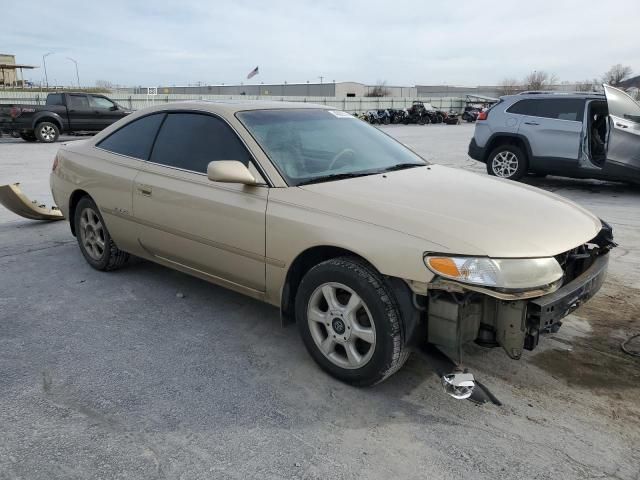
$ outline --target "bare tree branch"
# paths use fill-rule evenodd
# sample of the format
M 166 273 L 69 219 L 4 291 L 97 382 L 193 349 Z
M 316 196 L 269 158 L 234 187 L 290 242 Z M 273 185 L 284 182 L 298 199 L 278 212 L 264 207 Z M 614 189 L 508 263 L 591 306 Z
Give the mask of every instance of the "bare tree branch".
M 630 77 L 632 73 L 631 67 L 620 64 L 613 65 L 603 76 L 602 79 L 603 82 L 613 86 L 617 86 L 626 79 Z
M 368 91 L 365 97 L 382 97 L 389 96 L 390 93 L 388 88 L 386 88 L 386 81 L 381 81 L 383 82 L 378 82 L 378 84 Z
M 518 81 L 514 78 L 504 78 L 498 86 L 498 92 L 500 96 L 507 95 L 512 95 L 517 93 L 522 90 Z
M 555 74 L 551 74 L 545 71 L 533 71 L 524 78 L 523 84 L 527 90 L 550 90 L 554 84 L 558 83 L 558 78 Z

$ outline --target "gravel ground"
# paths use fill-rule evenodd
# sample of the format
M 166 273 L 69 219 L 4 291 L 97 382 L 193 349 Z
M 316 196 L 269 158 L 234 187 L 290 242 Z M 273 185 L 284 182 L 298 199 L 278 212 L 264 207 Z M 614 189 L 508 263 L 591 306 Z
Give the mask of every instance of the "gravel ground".
M 467 348 L 468 366 L 503 403 L 503 407 L 452 400 L 442 392 L 435 371 L 423 357 L 414 354 L 403 370 L 376 388 L 355 390 L 323 374 L 306 354 L 294 328 L 281 329 L 277 309 L 148 262 L 138 261 L 117 273 L 94 272 L 82 258 L 66 223 L 31 222 L 0 209 L 0 478 L 182 478 L 303 478 L 574 479 L 595 478 L 640 479 L 640 361 L 619 352 L 620 341 L 640 329 L 640 189 L 612 183 L 552 178 L 526 180 L 578 202 L 613 224 L 620 247 L 614 251 L 608 281 L 599 295 L 567 320 L 558 334 L 545 337 L 540 347 L 517 361 L 510 360 L 498 349 Z M 483 173 L 483 166 L 465 156 L 473 126 L 385 126 L 388 132 L 434 162 Z M 27 195 L 49 203 L 48 173 L 57 147 L 4 138 L 0 140 L 0 184 L 21 181 Z

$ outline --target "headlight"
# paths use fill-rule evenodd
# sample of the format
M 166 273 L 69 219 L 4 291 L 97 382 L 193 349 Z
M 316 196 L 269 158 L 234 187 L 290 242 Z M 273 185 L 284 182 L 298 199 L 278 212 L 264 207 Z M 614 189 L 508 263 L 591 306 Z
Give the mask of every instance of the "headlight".
M 505 289 L 529 289 L 551 284 L 563 278 L 563 270 L 554 258 L 516 259 L 496 259 L 484 257 L 450 257 L 431 255 L 426 255 L 424 259 L 426 266 L 434 273 L 444 278 L 475 285 Z

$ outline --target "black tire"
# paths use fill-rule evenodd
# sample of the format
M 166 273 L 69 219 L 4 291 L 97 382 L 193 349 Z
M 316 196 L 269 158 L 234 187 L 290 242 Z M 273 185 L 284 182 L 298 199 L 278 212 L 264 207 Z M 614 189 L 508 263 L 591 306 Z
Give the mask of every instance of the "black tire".
M 27 133 L 20 133 L 19 135 L 24 141 L 29 142 L 35 142 L 38 140 L 33 132 L 29 132 Z
M 37 139 L 41 142 L 46 143 L 52 143 L 57 141 L 59 137 L 59 130 L 57 125 L 51 122 L 44 121 L 37 124 L 35 128 L 35 135 Z
M 487 171 L 490 175 L 512 180 L 519 180 L 527 173 L 528 163 L 526 156 L 522 150 L 516 146 L 507 144 L 496 147 L 489 155 L 486 163 Z M 501 163 L 506 161 L 504 158 L 499 160 L 497 157 L 501 154 L 507 156 L 513 155 L 516 163 L 515 165 L 512 160 L 509 160 L 510 166 L 509 171 L 507 171 L 503 168 L 501 168 Z
M 78 203 L 76 207 L 73 221 L 78 244 L 83 255 L 89 265 L 98 270 L 103 271 L 109 271 L 117 269 L 123 266 L 129 260 L 129 254 L 119 249 L 110 236 L 101 214 L 94 201 L 89 197 L 85 195 Z M 103 247 L 100 254 L 94 250 L 92 254 L 84 241 L 87 235 L 82 231 L 81 220 L 83 215 L 86 210 L 91 210 L 102 226 L 102 235 L 95 235 L 103 241 Z
M 322 262 L 311 269 L 304 277 L 297 292 L 295 304 L 296 310 L 296 319 L 301 337 L 310 355 L 323 370 L 340 380 L 355 386 L 371 386 L 384 380 L 401 368 L 409 356 L 410 350 L 405 344 L 402 320 L 392 289 L 388 286 L 383 278 L 372 266 L 361 260 L 351 257 L 340 257 Z M 328 283 L 341 284 L 349 288 L 360 297 L 366 306 L 365 318 L 370 319 L 375 335 L 375 344 L 368 346 L 374 351 L 363 355 L 370 355 L 368 360 L 359 368 L 344 368 L 334 363 L 322 352 L 314 339 L 309 323 L 307 314 L 312 296 L 319 288 Z M 329 327 L 322 325 L 327 337 L 337 332 L 332 327 L 335 317 Z M 358 310 L 362 315 L 364 307 Z M 341 330 L 345 331 L 344 323 Z

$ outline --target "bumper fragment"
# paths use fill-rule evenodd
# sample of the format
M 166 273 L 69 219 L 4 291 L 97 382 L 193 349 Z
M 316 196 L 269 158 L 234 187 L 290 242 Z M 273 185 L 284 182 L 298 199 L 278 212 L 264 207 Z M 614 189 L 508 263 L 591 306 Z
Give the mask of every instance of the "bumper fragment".
M 468 150 L 468 156 L 475 160 L 483 162 L 485 161 L 485 148 L 478 146 L 474 138 L 472 138 L 469 145 Z
M 65 218 L 62 213 L 55 205 L 48 209 L 45 205 L 40 204 L 36 201 L 31 201 L 21 190 L 18 183 L 0 186 L 0 203 L 9 210 L 18 215 L 33 220 L 61 220 Z

